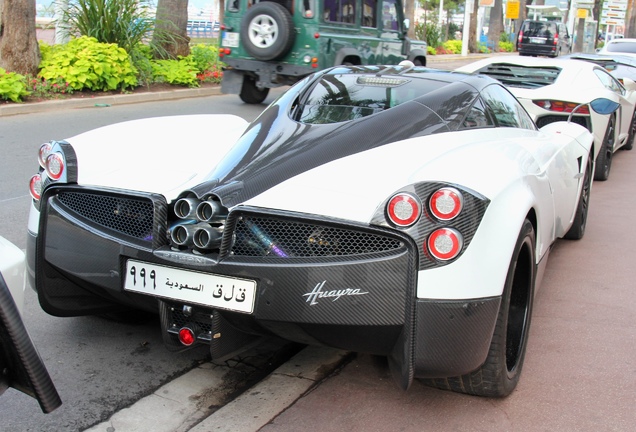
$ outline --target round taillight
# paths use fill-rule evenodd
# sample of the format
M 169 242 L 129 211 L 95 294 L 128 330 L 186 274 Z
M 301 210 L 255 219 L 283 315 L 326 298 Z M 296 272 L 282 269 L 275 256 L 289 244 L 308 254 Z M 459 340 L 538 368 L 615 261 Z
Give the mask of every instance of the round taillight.
M 437 219 L 445 221 L 453 219 L 461 212 L 463 205 L 463 198 L 460 192 L 453 188 L 441 188 L 432 195 L 429 202 L 431 212 Z
M 51 152 L 52 148 L 52 144 L 50 143 L 45 143 L 40 146 L 38 153 L 38 161 L 41 167 L 45 169 L 46 161 Z
M 455 258 L 459 253 L 463 245 L 463 240 L 461 234 L 457 231 L 451 228 L 442 228 L 434 231 L 429 237 L 427 242 L 428 250 L 432 256 L 439 260 L 446 261 Z
M 64 159 L 61 154 L 57 153 L 53 153 L 46 158 L 46 162 L 45 167 L 47 174 L 52 180 L 56 180 L 60 179 L 64 171 Z
M 196 338 L 195 334 L 194 333 L 190 328 L 184 327 L 179 330 L 178 336 L 179 340 L 182 344 L 186 346 L 190 346 L 195 342 Z
M 387 205 L 387 213 L 389 218 L 392 223 L 400 227 L 407 227 L 412 225 L 419 219 L 421 212 L 421 206 L 419 200 L 410 194 L 400 193 L 390 199 Z
M 30 195 L 31 195 L 33 199 L 38 200 L 41 198 L 42 186 L 42 179 L 40 174 L 36 174 L 30 179 L 29 186 Z

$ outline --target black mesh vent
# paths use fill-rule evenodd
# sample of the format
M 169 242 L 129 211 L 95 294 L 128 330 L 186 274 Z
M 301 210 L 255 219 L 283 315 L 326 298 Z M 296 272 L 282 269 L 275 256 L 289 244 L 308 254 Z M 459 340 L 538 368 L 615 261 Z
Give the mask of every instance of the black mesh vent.
M 290 257 L 304 258 L 309 257 L 320 257 L 351 256 L 372 253 L 394 251 L 403 247 L 402 242 L 393 238 L 368 232 L 298 221 L 264 217 L 242 216 L 237 221 L 235 229 L 235 240 L 230 253 L 236 256 L 261 257 L 268 256 L 285 258 Z
M 563 115 L 548 115 L 539 117 L 536 121 L 536 125 L 540 128 L 548 124 L 560 121 L 567 121 L 569 114 Z M 581 116 L 572 116 L 571 122 L 581 125 L 589 130 L 590 128 L 588 124 L 588 118 Z
M 123 198 L 106 195 L 72 192 L 63 192 L 57 195 L 58 201 L 70 210 L 93 223 L 101 226 L 142 240 L 151 241 L 153 229 L 153 206 L 152 201 L 132 198 Z

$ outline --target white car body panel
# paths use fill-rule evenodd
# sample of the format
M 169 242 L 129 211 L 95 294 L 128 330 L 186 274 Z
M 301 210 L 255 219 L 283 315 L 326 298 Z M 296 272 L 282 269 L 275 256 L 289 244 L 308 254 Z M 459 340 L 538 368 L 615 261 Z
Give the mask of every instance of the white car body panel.
M 538 209 L 537 262 L 545 255 L 556 238 L 563 236 L 571 224 L 575 209 L 563 207 L 576 201 L 571 195 L 579 191 L 577 173 L 557 170 L 568 165 L 552 159 L 586 157 L 591 145 L 591 135 L 579 125 L 560 122 L 545 126 L 547 132 L 558 130 L 563 141 L 555 142 L 554 135 L 527 130 L 525 139 L 519 139 L 519 130 L 505 128 L 470 130 L 409 139 L 342 158 L 297 175 L 241 204 L 292 211 L 368 223 L 381 203 L 405 185 L 423 181 L 441 181 L 467 186 L 490 199 L 491 203 L 475 236 L 463 256 L 451 265 L 419 272 L 417 296 L 421 298 L 448 299 L 477 298 L 501 295 L 512 248 L 528 209 Z M 163 194 L 169 202 L 184 188 L 202 181 L 238 137 L 246 123 L 233 116 L 179 116 L 126 122 L 68 139 L 77 154 L 79 183 L 113 188 L 134 189 Z M 172 170 L 175 160 L 135 153 L 133 132 L 142 129 L 152 131 L 151 138 L 157 149 L 156 155 L 168 154 L 176 139 L 200 157 L 191 159 L 192 176 L 185 176 L 186 170 Z M 131 162 L 104 170 L 100 144 L 117 142 L 119 147 L 115 151 L 130 155 Z M 195 137 L 205 136 L 206 131 L 222 129 L 227 132 L 212 144 L 195 141 Z M 39 214 L 32 206 L 28 230 L 37 234 Z M 378 175 L 387 166 L 400 166 L 399 174 L 389 177 Z M 140 175 L 139 160 L 147 161 L 152 168 Z M 493 237 L 500 241 L 496 248 L 492 246 Z M 496 170 L 497 176 L 486 175 Z M 87 170 L 86 165 L 99 168 Z M 542 201 L 535 203 L 533 195 Z M 161 175 L 150 175 L 151 170 Z
M 78 135 L 67 140 L 72 144 L 78 158 L 78 183 L 83 185 L 104 186 L 132 190 L 161 193 L 169 200 L 174 198 L 184 189 L 200 183 L 209 172 L 210 168 L 225 155 L 245 129 L 248 123 L 240 117 L 232 115 L 190 115 L 186 116 L 160 117 L 125 122 L 107 126 Z M 153 143 L 152 152 L 148 152 L 147 143 Z M 135 145 L 143 138 L 144 145 Z M 90 166 L 90 170 L 81 168 Z M 139 136 L 142 130 L 144 136 Z M 103 149 L 108 149 L 107 155 Z
M 23 314 L 25 290 L 26 290 L 26 280 L 25 255 L 23 251 L 13 244 L 4 238 L 0 236 L 0 271 L 9 289 L 20 314 Z

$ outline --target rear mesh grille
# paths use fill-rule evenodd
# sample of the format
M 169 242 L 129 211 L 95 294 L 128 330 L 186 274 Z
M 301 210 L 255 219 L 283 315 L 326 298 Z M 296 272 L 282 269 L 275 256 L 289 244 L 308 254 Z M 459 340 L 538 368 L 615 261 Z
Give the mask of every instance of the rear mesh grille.
M 153 224 L 153 205 L 151 201 L 142 199 L 126 198 L 97 194 L 73 192 L 62 192 L 57 195 L 57 200 L 68 209 L 92 223 L 135 238 L 148 241 L 152 240 Z
M 548 124 L 560 121 L 567 121 L 569 114 L 565 115 L 548 115 L 539 117 L 536 121 L 536 125 L 540 128 Z M 571 122 L 581 125 L 589 130 L 588 119 L 587 117 L 579 116 L 574 116 L 571 118 Z
M 268 256 L 285 258 L 290 257 L 304 258 L 309 257 L 327 257 L 346 256 L 395 251 L 403 247 L 403 243 L 393 238 L 373 233 L 301 221 L 248 215 L 238 218 L 234 232 L 235 239 L 230 252 L 235 256 L 260 257 Z

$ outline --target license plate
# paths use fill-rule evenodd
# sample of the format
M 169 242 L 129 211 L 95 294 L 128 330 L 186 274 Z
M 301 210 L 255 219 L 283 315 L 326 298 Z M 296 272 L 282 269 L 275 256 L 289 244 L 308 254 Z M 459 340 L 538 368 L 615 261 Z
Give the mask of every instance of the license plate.
M 247 313 L 253 313 L 256 289 L 256 281 L 242 279 L 213 274 L 175 268 L 138 261 L 132 259 L 127 261 L 124 282 L 124 289 L 130 291 L 154 296 L 212 307 Z
M 540 44 L 544 44 L 546 43 L 546 39 L 542 38 L 531 37 L 530 39 L 530 43 Z
M 235 48 L 239 46 L 239 33 L 235 32 L 229 32 L 225 31 L 227 32 L 223 32 L 222 41 L 222 46 L 225 47 L 233 47 Z

